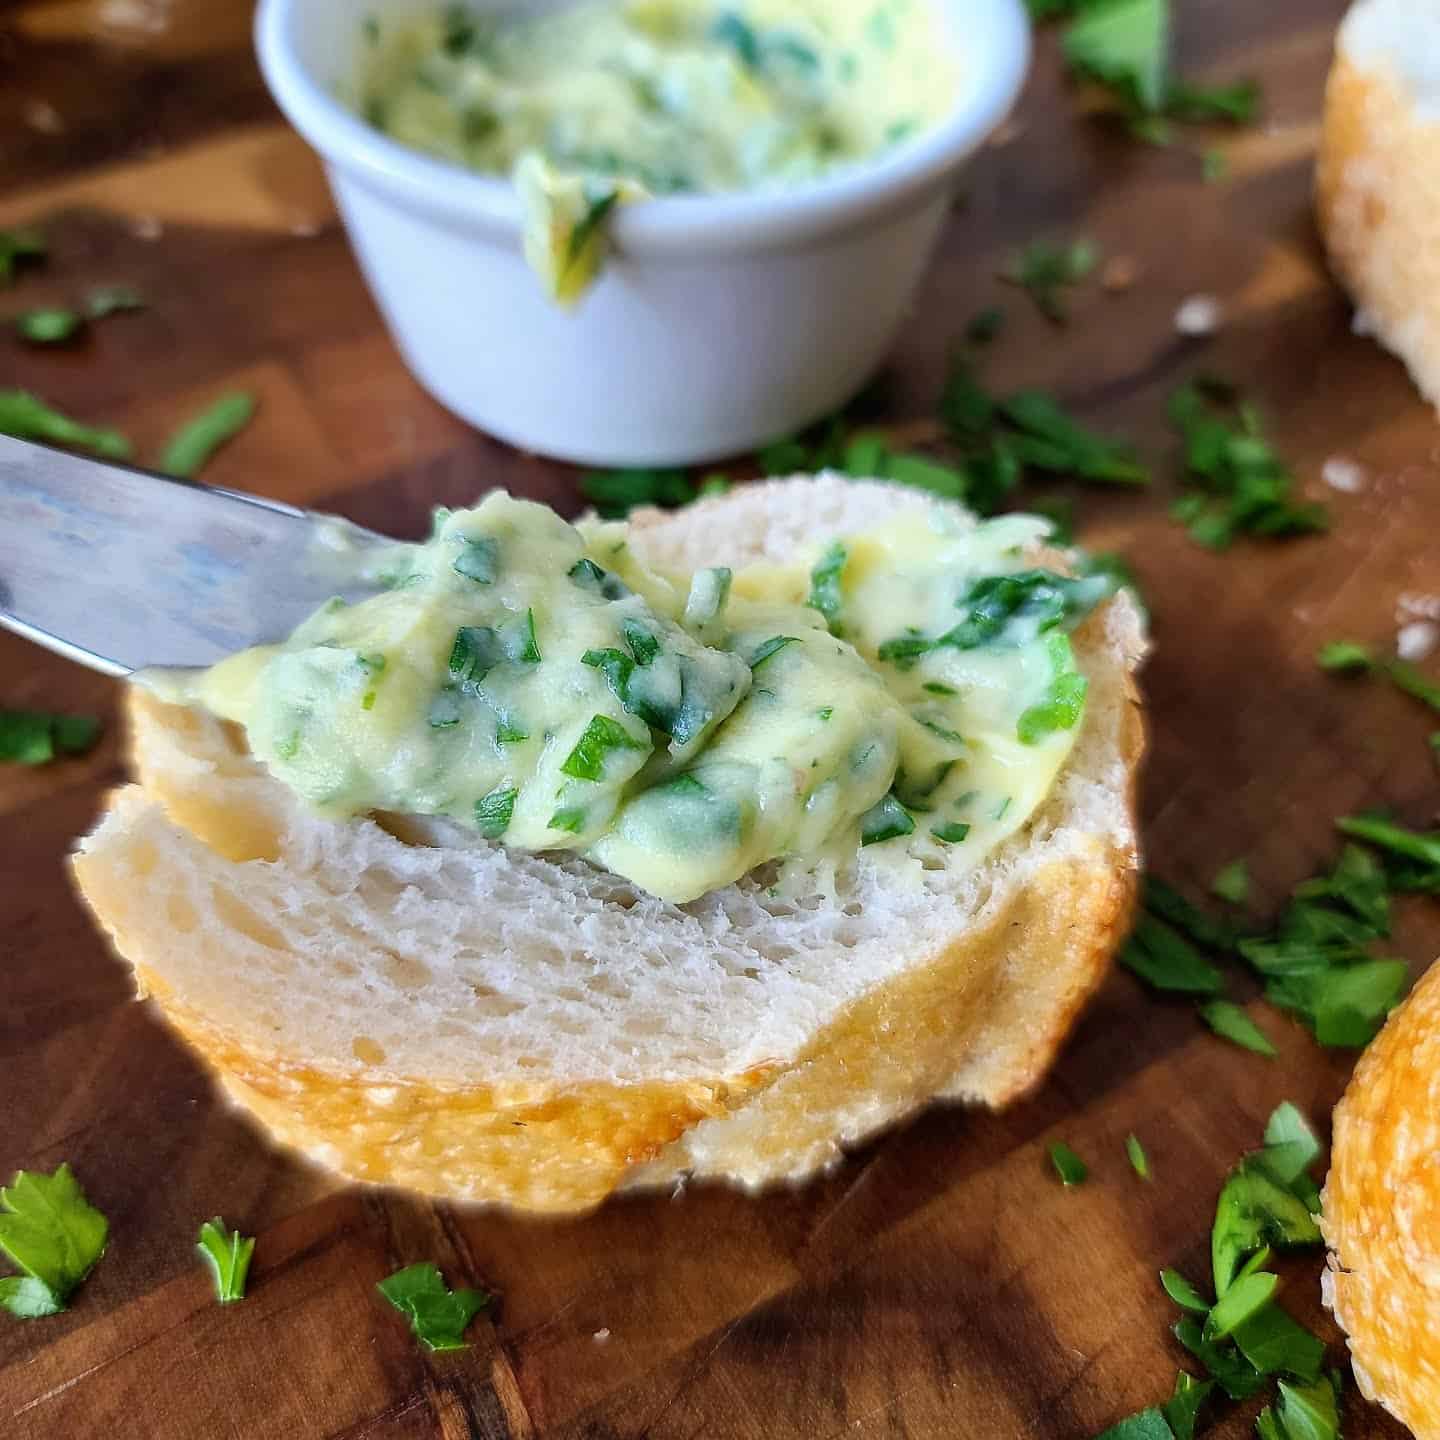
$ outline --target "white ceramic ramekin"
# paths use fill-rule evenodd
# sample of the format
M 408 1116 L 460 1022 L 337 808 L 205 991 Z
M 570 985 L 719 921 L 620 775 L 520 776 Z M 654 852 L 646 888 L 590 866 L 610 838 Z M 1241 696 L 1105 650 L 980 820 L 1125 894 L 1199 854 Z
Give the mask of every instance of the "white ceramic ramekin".
M 364 123 L 337 98 L 356 73 L 363 15 L 386 18 L 433 6 L 432 0 L 262 0 L 257 17 L 257 49 L 268 85 L 291 122 L 321 155 L 358 259 L 405 361 L 425 388 L 465 419 L 520 447 L 569 460 L 602 465 L 680 465 L 739 452 L 796 429 L 835 409 L 859 389 L 889 348 L 936 241 L 964 161 L 1004 117 L 1022 82 L 1029 55 L 1029 27 L 1021 0 L 937 0 L 962 73 L 954 110 L 940 126 L 873 162 L 801 189 L 780 193 L 663 197 L 620 209 L 612 218 L 613 252 L 596 284 L 573 311 L 555 307 L 522 257 L 519 205 L 508 179 L 478 175 L 404 147 Z M 514 0 L 481 0 L 476 9 L 513 8 Z

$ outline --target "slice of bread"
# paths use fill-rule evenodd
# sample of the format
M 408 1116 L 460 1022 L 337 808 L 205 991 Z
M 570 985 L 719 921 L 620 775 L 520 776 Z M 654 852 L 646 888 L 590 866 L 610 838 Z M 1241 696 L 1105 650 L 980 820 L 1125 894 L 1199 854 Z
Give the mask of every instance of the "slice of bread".
M 1334 1117 L 1332 1158 L 1323 1197 L 1322 1228 L 1331 1253 L 1323 1281 L 1324 1299 L 1349 1337 L 1353 1371 L 1362 1394 L 1385 1407 L 1421 1440 L 1440 1440 L 1440 1174 L 1434 1159 L 1440 1147 L 1440 964 L 1434 964 L 1362 1056 Z
M 557 1212 L 590 1208 L 617 1187 L 712 1175 L 753 1187 L 809 1175 L 851 1145 L 937 1096 L 1002 1105 L 1039 1081 L 1127 925 L 1138 870 L 1132 792 L 1144 735 L 1132 675 L 1144 650 L 1140 617 L 1124 593 L 1095 610 L 1073 639 L 1091 689 L 1081 732 L 1049 798 L 1026 826 L 974 871 L 917 868 L 908 887 L 861 850 L 828 897 L 782 898 L 764 869 L 684 907 L 664 903 L 582 860 L 510 851 L 447 822 L 384 817 L 336 823 L 315 816 L 249 757 L 238 734 L 212 718 L 131 692 L 137 784 L 121 790 L 72 861 L 80 889 L 148 994 L 237 1099 L 282 1140 L 351 1178 L 397 1183 L 442 1196 Z M 634 515 L 631 544 L 660 569 L 784 560 L 803 544 L 864 530 L 901 508 L 933 504 L 913 491 L 825 476 L 750 486 L 676 513 Z
M 1357 305 L 1356 328 L 1372 333 L 1405 362 L 1425 398 L 1440 406 L 1440 0 L 1357 0 L 1342 23 L 1327 85 L 1316 181 L 1319 220 L 1332 265 Z

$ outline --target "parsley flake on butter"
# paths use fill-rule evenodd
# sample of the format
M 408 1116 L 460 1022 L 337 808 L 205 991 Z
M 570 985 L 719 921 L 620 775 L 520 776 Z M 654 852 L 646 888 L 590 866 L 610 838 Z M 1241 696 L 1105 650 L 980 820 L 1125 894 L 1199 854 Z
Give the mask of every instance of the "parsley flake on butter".
M 224 1304 L 236 1302 L 244 1298 L 255 1240 L 227 1228 L 223 1219 L 217 1216 L 201 1225 L 197 1239 L 197 1250 L 211 1272 L 218 1302 Z
M 473 1289 L 449 1290 L 434 1262 L 421 1262 L 402 1269 L 377 1284 L 377 1289 L 388 1302 L 408 1318 L 413 1334 L 431 1351 L 450 1351 L 468 1348 L 462 1334 L 476 1315 L 491 1303 L 489 1293 Z
M 25 1274 L 0 1277 L 0 1305 L 18 1318 L 33 1318 L 58 1313 L 104 1252 L 108 1231 L 107 1219 L 89 1203 L 68 1165 L 62 1162 L 53 1173 L 19 1171 L 8 1188 L 0 1188 L 0 1248 Z

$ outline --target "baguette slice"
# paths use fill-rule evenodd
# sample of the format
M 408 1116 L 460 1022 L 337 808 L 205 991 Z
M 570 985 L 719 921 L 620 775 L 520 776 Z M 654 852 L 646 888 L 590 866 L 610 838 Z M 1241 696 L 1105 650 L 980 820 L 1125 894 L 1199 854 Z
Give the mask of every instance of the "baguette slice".
M 1435 1161 L 1440 1139 L 1440 965 L 1429 969 L 1361 1058 L 1334 1116 L 1332 1160 L 1323 1196 L 1322 1228 L 1331 1254 L 1322 1282 L 1324 1300 L 1348 1335 L 1354 1374 L 1362 1394 L 1382 1405 L 1422 1440 L 1440 1440 L 1440 1171 Z
M 1440 405 L 1440 4 L 1435 0 L 1357 0 L 1342 23 L 1327 84 L 1316 180 L 1316 195 L 1320 224 L 1332 265 L 1357 305 L 1356 329 L 1371 332 L 1406 363 L 1417 386 L 1432 404 Z
M 202 713 L 164 705 L 135 689 L 130 700 L 138 784 L 122 789 L 72 860 L 78 886 L 147 994 L 238 1100 L 281 1140 L 348 1177 L 552 1213 L 591 1208 L 616 1188 L 716 1176 L 750 1187 L 804 1178 L 854 1144 L 936 1096 L 1003 1105 L 1039 1081 L 1127 925 L 1138 870 L 1132 788 L 1144 737 L 1132 676 L 1144 648 L 1139 613 L 1124 593 L 1097 609 L 1075 635 L 1077 658 L 1092 683 L 1081 734 L 1053 792 L 1029 824 L 974 871 L 918 868 L 907 887 L 861 851 L 827 896 L 781 897 L 764 869 L 684 907 L 666 904 L 580 859 L 511 852 L 447 822 L 384 817 L 336 823 L 316 817 L 247 755 L 239 734 Z M 751 486 L 676 513 L 633 516 L 632 544 L 659 568 L 785 560 L 800 545 L 863 530 L 902 508 L 934 504 L 912 491 L 829 476 Z

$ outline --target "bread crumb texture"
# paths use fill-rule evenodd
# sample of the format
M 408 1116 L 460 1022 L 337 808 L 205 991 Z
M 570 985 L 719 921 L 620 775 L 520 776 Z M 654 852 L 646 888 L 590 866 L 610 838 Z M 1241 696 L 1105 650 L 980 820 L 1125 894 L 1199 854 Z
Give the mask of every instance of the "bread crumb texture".
M 1440 967 L 1437 963 L 1425 975 L 1364 1054 L 1335 1113 L 1332 1160 L 1324 1192 L 1322 1228 L 1331 1253 L 1324 1281 L 1325 1300 L 1348 1335 L 1354 1374 L 1362 1392 L 1408 1426 L 1419 1440 L 1440 1440 L 1440 1162 Z
M 1316 181 L 1318 216 L 1333 268 L 1366 318 L 1369 330 L 1406 363 L 1419 389 L 1434 404 L 1440 404 L 1440 6 L 1433 0 L 1359 0 L 1342 25 L 1327 85 Z
M 1093 613 L 1074 640 L 1092 687 L 1080 736 L 1053 792 L 1028 824 L 975 870 L 915 867 L 906 884 L 863 852 L 813 895 L 774 885 L 763 871 L 684 906 L 668 905 L 578 858 L 512 852 L 450 822 L 387 816 L 337 823 L 315 816 L 247 754 L 241 735 L 202 713 L 164 705 L 136 689 L 129 698 L 136 784 L 123 788 L 72 860 L 79 888 L 148 996 L 239 1102 L 281 1140 L 349 1178 L 537 1211 L 583 1211 L 619 1187 L 672 1184 L 688 1174 L 753 1186 L 804 1178 L 858 1142 L 937 1096 L 1000 1106 L 1039 1081 L 1127 927 L 1138 868 L 1132 792 L 1144 734 L 1132 677 L 1144 649 L 1139 613 L 1123 593 Z M 752 486 L 674 514 L 638 516 L 631 542 L 662 568 L 786 558 L 798 546 L 857 531 L 920 498 L 886 486 L 825 477 Z

